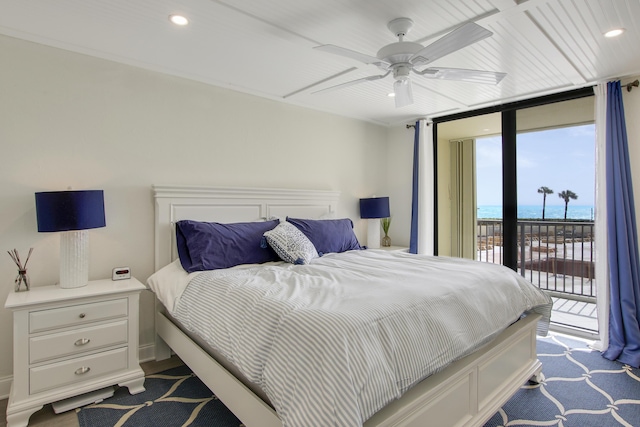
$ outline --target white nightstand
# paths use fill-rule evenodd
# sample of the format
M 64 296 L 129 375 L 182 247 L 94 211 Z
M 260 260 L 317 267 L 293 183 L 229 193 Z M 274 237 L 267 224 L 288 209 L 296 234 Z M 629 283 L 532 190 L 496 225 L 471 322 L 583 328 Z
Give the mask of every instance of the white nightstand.
M 144 373 L 140 368 L 138 359 L 139 309 L 139 295 L 146 287 L 137 280 L 133 278 L 119 281 L 105 280 L 92 281 L 84 288 L 62 289 L 57 286 L 34 287 L 29 291 L 10 293 L 4 307 L 13 310 L 14 336 L 13 380 L 7 408 L 7 427 L 26 427 L 31 415 L 47 404 L 117 384 L 128 388 L 130 393 L 135 394 L 144 391 Z

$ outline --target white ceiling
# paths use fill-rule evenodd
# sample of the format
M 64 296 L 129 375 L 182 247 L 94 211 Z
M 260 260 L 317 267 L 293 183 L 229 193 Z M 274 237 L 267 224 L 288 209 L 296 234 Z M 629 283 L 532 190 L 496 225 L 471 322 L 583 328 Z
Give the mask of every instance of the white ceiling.
M 419 117 L 435 117 L 589 85 L 605 79 L 640 75 L 640 0 L 231 0 L 0 0 L 0 33 L 15 37 L 315 109 L 383 124 L 394 124 L 412 121 Z M 386 95 L 392 91 L 392 77 L 317 94 L 311 92 L 340 83 L 381 73 L 376 67 L 312 49 L 321 44 L 333 44 L 374 56 L 381 47 L 398 40 L 386 27 L 389 20 L 408 16 L 416 23 L 406 39 L 426 45 L 464 23 L 475 22 L 493 32 L 493 36 L 435 61 L 429 65 L 507 72 L 507 77 L 497 86 L 412 77 L 415 104 L 396 109 L 393 100 Z M 168 14 L 184 13 L 190 20 L 190 26 L 178 27 L 168 22 Z M 627 29 L 619 38 L 607 39 L 602 34 L 615 26 Z

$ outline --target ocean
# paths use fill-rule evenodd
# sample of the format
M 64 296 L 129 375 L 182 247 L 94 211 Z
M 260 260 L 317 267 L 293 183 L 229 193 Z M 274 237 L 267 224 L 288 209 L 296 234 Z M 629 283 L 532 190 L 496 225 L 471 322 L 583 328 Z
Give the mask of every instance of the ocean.
M 594 220 L 594 206 L 589 206 L 573 205 L 569 203 L 567 213 L 567 219 L 584 220 Z M 525 205 L 523 206 L 518 206 L 518 219 L 542 219 L 542 206 L 534 205 Z M 502 206 L 497 205 L 495 206 L 478 206 L 477 215 L 477 219 L 502 219 Z M 564 219 L 564 205 L 548 205 L 545 209 L 545 219 Z

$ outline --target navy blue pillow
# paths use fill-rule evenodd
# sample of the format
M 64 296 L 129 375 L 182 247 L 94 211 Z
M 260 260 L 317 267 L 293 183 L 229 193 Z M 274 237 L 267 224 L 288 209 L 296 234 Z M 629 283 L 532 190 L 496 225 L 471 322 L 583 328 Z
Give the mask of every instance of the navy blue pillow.
M 357 239 L 353 230 L 353 223 L 349 218 L 330 220 L 316 220 L 293 218 L 287 217 L 287 221 L 296 226 L 313 244 L 320 255 L 333 252 L 338 253 L 350 250 L 362 249 Z
M 176 222 L 176 237 L 178 254 L 183 269 L 189 273 L 196 271 L 210 270 L 227 268 L 242 264 L 262 263 L 272 261 L 279 261 L 278 255 L 269 247 L 261 247 L 261 241 L 264 233 L 274 228 L 279 224 L 279 220 L 260 222 L 234 223 L 226 224 L 211 222 L 202 222 L 190 220 L 184 220 Z

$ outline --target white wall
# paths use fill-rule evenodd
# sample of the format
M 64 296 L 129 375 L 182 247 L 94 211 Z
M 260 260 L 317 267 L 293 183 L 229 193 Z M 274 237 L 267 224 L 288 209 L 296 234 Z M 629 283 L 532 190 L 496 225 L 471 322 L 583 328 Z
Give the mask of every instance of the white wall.
M 334 190 L 341 191 L 340 213 L 355 220 L 358 235 L 364 243 L 366 224 L 359 219 L 358 198 L 382 193 L 385 183 L 387 129 L 372 124 L 322 113 L 40 45 L 0 36 L 0 143 L 2 148 L 0 162 L 0 240 L 3 251 L 15 248 L 25 255 L 31 246 L 34 250 L 28 269 L 34 287 L 52 284 L 58 280 L 59 236 L 54 233 L 36 233 L 34 192 L 67 189 L 101 189 L 105 191 L 107 227 L 90 231 L 91 248 L 90 279 L 109 277 L 114 266 L 130 266 L 135 277 L 144 282 L 153 271 L 153 221 L 152 184 L 185 184 L 219 186 L 242 186 Z M 12 319 L 10 311 L 2 308 L 0 312 L 0 395 L 6 395 L 12 370 Z M 143 347 L 153 344 L 153 297 L 145 290 L 142 300 L 140 342 Z M 12 286 L 17 271 L 8 254 L 0 257 L 0 300 L 4 301 Z
M 390 212 L 392 220 L 389 231 L 389 235 L 394 246 L 409 246 L 410 240 L 411 207 L 412 197 L 414 128 L 407 129 L 405 124 L 397 126 L 390 127 L 388 132 L 389 138 L 385 160 L 386 166 L 386 191 L 383 195 L 390 197 Z

